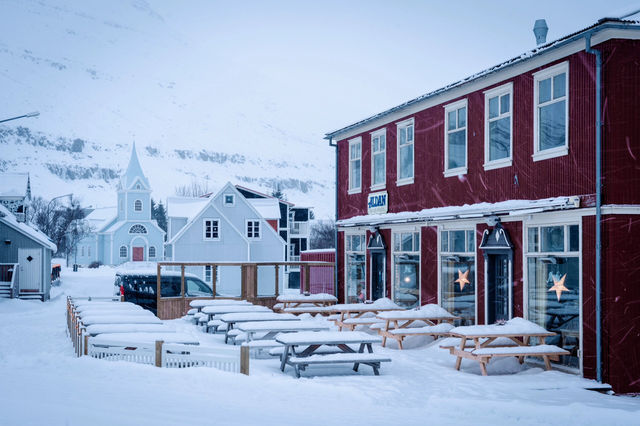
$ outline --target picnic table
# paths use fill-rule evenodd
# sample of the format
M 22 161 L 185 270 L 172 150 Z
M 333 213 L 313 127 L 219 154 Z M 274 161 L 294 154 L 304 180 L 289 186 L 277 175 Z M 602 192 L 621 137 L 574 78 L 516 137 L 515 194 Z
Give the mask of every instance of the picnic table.
M 119 346 L 123 343 L 134 345 L 153 345 L 157 341 L 162 341 L 165 343 L 174 343 L 194 345 L 199 345 L 199 340 L 188 334 L 171 332 L 162 333 L 142 332 L 136 333 L 106 333 L 98 335 L 89 339 L 90 343 L 97 346 Z
M 86 333 L 91 336 L 95 336 L 101 334 L 110 333 L 108 334 L 123 333 L 153 332 L 172 332 L 176 331 L 169 326 L 164 324 L 94 324 L 86 327 Z
M 321 293 L 317 294 L 288 294 L 277 296 L 277 303 L 274 307 L 274 309 L 290 313 L 323 313 L 326 311 L 314 309 L 334 305 L 338 300 L 335 296 L 325 293 Z
M 451 354 L 456 356 L 456 370 L 460 369 L 462 357 L 476 361 L 480 364 L 482 375 L 487 375 L 486 366 L 493 357 L 516 356 L 522 364 L 525 356 L 533 356 L 543 358 L 546 370 L 551 370 L 550 360 L 558 361 L 560 355 L 569 355 L 568 351 L 557 346 L 544 344 L 544 338 L 553 336 L 557 333 L 550 332 L 538 325 L 521 318 L 514 318 L 503 324 L 464 326 L 453 328 L 449 334 L 460 339 L 459 345 L 440 346 L 450 350 Z M 538 338 L 541 344 L 529 346 L 531 338 Z M 467 340 L 472 340 L 473 344 L 469 345 Z
M 221 306 L 244 305 L 252 305 L 251 303 L 245 300 L 231 299 L 196 299 L 198 300 L 193 300 L 189 303 L 190 307 L 195 308 L 199 313 L 205 306 Z
M 284 346 L 281 358 L 281 372 L 285 370 L 286 365 L 291 365 L 294 369 L 297 378 L 301 377 L 300 372 L 310 365 L 317 365 L 343 363 L 354 363 L 353 370 L 357 372 L 360 364 L 368 365 L 372 367 L 375 375 L 379 375 L 379 370 L 381 362 L 390 362 L 390 358 L 373 354 L 372 344 L 380 342 L 380 337 L 361 332 L 351 331 L 347 332 L 333 331 L 320 331 L 318 332 L 303 332 L 277 335 L 276 341 Z M 330 347 L 332 351 L 318 351 L 324 347 Z M 358 346 L 357 351 L 348 345 Z
M 329 323 L 313 320 L 301 320 L 297 321 L 259 321 L 245 322 L 238 325 L 237 329 L 247 334 L 246 343 L 259 339 L 254 338 L 256 333 L 266 333 L 258 340 L 266 340 L 273 339 L 274 336 L 280 333 L 288 333 L 310 331 L 325 331 L 330 329 Z
M 449 331 L 454 328 L 451 323 L 459 317 L 453 315 L 438 305 L 432 304 L 428 304 L 421 307 L 409 310 L 391 311 L 385 311 L 378 313 L 376 317 L 384 321 L 384 326 L 378 332 L 382 337 L 382 346 L 385 347 L 387 338 L 395 339 L 398 343 L 400 349 L 403 349 L 402 343 L 404 338 L 408 336 L 423 335 L 432 336 L 436 338 L 449 335 Z M 415 321 L 422 321 L 428 325 L 416 327 Z
M 369 325 L 382 322 L 374 316 L 383 311 L 388 311 L 401 310 L 402 308 L 387 298 L 382 298 L 370 303 L 360 303 L 338 304 L 331 307 L 331 311 L 339 314 L 339 317 L 334 322 L 341 332 L 344 327 L 350 330 L 354 330 L 357 325 Z M 373 317 L 364 317 L 368 314 L 373 314 Z
M 122 314 L 120 315 L 101 315 L 97 314 L 82 318 L 82 323 L 84 326 L 88 326 L 96 324 L 162 324 L 162 321 L 153 315 L 149 316 L 138 316 Z
M 230 336 L 230 331 L 234 329 L 235 324 L 240 323 L 258 321 L 264 322 L 271 321 L 298 321 L 301 319 L 295 315 L 270 312 L 242 312 L 238 313 L 229 313 L 220 316 L 220 321 L 228 325 L 225 334 L 225 343 L 227 343 Z

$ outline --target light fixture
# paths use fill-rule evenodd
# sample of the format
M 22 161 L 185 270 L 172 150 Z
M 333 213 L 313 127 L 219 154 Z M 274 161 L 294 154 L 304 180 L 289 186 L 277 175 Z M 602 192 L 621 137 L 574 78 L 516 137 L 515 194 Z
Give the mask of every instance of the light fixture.
M 11 240 L 7 240 L 9 239 L 5 240 L 4 242 L 6 245 L 10 245 L 11 244 Z

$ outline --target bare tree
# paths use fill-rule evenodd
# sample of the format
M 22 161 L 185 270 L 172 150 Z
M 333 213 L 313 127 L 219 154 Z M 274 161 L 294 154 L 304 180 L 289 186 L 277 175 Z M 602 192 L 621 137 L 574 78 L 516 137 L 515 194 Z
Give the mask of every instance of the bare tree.
M 312 249 L 335 248 L 335 221 L 331 219 L 326 220 L 317 220 L 312 223 L 310 235 L 310 248 Z
M 179 196 L 190 197 L 199 197 L 210 193 L 208 181 L 201 182 L 195 179 L 192 179 L 191 183 L 175 187 L 175 194 Z

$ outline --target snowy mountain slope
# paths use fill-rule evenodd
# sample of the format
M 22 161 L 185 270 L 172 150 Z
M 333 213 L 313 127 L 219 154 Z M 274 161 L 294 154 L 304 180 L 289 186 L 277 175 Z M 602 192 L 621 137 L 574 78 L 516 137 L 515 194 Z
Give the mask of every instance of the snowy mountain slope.
M 292 118 L 292 111 L 307 107 L 288 103 L 287 91 L 299 90 L 299 83 L 289 75 L 278 76 L 277 59 L 265 57 L 259 68 L 229 46 L 228 38 L 231 33 L 215 29 L 230 25 L 223 18 L 222 2 L 190 2 L 194 21 L 188 27 L 177 3 L 157 2 L 152 6 L 145 1 L 109 2 L 2 0 L 0 6 L 4 24 L 0 28 L 0 84 L 3 101 L 0 105 L 0 119 L 35 110 L 40 111 L 41 117 L 0 124 L 0 171 L 30 171 L 34 195 L 50 197 L 70 192 L 81 196 L 86 204 L 110 206 L 114 202 L 116 178 L 127 165 L 132 142 L 136 142 L 143 167 L 151 182 L 154 198 L 163 199 L 173 194 L 176 186 L 190 183 L 194 179 L 205 181 L 213 191 L 228 180 L 268 192 L 279 182 L 289 200 L 298 204 L 315 206 L 319 218 L 333 214 L 333 151 L 322 139 L 323 126 L 315 123 L 316 112 L 311 98 L 307 119 Z M 220 21 L 203 19 L 220 16 Z

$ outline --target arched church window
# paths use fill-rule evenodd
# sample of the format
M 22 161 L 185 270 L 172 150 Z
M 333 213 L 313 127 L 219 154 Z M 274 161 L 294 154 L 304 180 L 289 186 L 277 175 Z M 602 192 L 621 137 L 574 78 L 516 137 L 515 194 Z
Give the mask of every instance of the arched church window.
M 141 212 L 142 210 L 142 201 L 140 200 L 136 200 L 134 204 L 134 210 L 137 212 Z
M 134 224 L 129 230 L 129 234 L 147 234 L 147 230 L 144 226 L 139 224 Z
M 122 245 L 119 250 L 119 254 L 121 258 L 126 258 L 127 256 L 127 251 L 128 253 L 127 246 Z
M 155 246 L 150 246 L 149 249 L 149 258 L 157 257 L 156 256 L 156 250 Z

